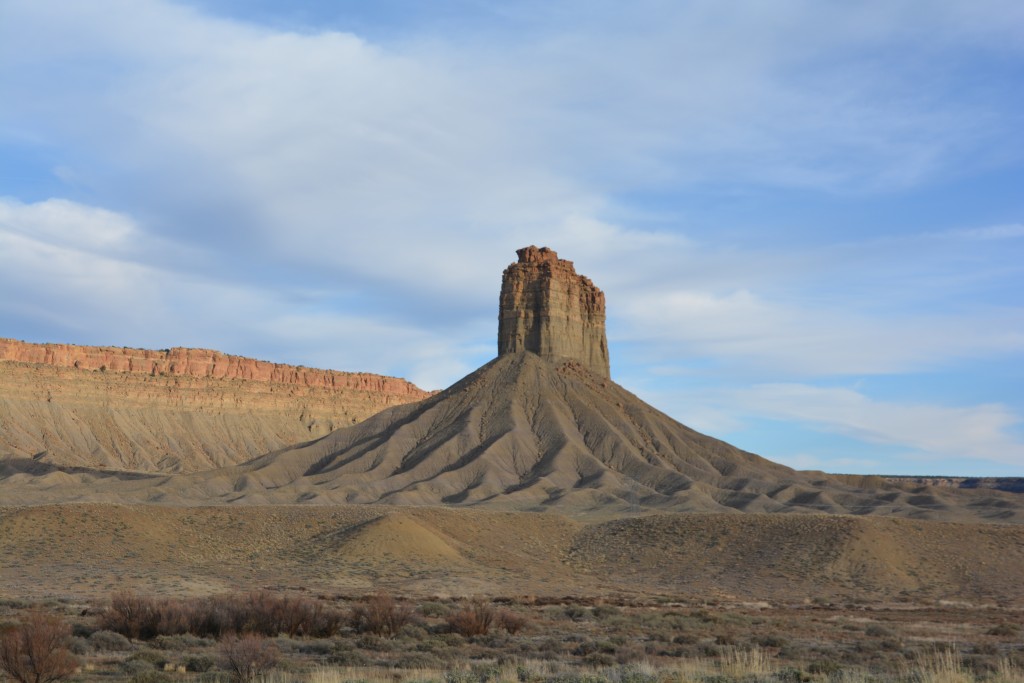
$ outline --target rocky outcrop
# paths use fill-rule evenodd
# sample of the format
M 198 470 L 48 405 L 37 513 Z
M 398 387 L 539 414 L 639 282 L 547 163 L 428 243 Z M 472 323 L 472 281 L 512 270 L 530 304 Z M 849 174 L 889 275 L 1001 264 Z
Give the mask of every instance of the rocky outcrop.
M 366 373 L 349 373 L 277 364 L 200 349 L 155 350 L 28 343 L 0 338 L 0 456 L 29 457 L 53 465 L 153 472 L 189 472 L 236 464 L 272 450 L 327 434 L 337 428 L 354 424 L 388 407 L 416 401 L 431 395 L 405 380 Z
M 498 356 L 527 350 L 551 361 L 574 360 L 599 377 L 610 377 L 609 357 L 605 328 L 605 300 L 603 292 L 587 278 L 577 274 L 571 261 L 559 259 L 555 251 L 545 247 L 531 246 L 517 250 L 519 260 L 504 270 L 499 309 Z
M 35 344 L 9 339 L 0 339 L 0 360 L 45 365 L 52 367 L 164 376 L 217 379 L 237 379 L 313 388 L 348 389 L 379 392 L 396 396 L 410 396 L 415 401 L 426 395 L 420 388 L 403 379 L 367 373 L 340 372 L 275 363 L 221 353 L 213 350 L 177 347 L 163 350 L 153 350 L 119 347 L 100 347 L 63 344 Z

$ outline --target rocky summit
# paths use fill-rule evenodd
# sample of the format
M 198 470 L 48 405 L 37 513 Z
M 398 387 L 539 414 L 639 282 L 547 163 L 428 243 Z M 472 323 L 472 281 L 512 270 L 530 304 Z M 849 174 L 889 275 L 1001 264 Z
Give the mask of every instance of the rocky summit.
M 500 297 L 498 343 L 498 356 L 524 351 L 528 351 L 550 361 L 574 360 L 597 376 L 610 377 L 609 356 L 605 330 L 605 296 L 588 278 L 576 273 L 572 262 L 558 258 L 556 252 L 546 247 L 529 246 L 517 251 L 518 262 L 508 266 L 504 272 Z

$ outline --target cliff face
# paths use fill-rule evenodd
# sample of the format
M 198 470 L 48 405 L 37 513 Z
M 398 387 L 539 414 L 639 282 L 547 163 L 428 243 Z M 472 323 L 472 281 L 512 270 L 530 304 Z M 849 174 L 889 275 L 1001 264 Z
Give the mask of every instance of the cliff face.
M 417 400 L 425 395 L 423 391 L 406 380 L 366 373 L 355 373 L 316 369 L 274 363 L 221 353 L 213 350 L 175 347 L 164 351 L 115 347 L 97 347 L 62 344 L 35 344 L 0 338 L 0 360 L 85 370 L 206 379 L 237 379 L 312 388 L 349 389 L 378 392 L 397 396 L 408 395 Z
M 188 472 L 235 464 L 287 445 L 316 438 L 340 427 L 355 424 L 387 407 L 416 401 L 430 395 L 405 380 L 366 373 L 348 373 L 276 364 L 207 350 L 178 348 L 163 351 L 54 344 L 34 344 L 0 338 L 0 456 L 31 457 L 54 464 L 158 472 Z
M 519 261 L 507 267 L 503 274 L 499 311 L 498 355 L 529 351 L 549 360 L 576 360 L 595 375 L 610 378 L 609 358 L 605 329 L 605 295 L 587 278 L 577 274 L 571 261 L 559 259 L 553 250 L 532 246 L 517 250 Z

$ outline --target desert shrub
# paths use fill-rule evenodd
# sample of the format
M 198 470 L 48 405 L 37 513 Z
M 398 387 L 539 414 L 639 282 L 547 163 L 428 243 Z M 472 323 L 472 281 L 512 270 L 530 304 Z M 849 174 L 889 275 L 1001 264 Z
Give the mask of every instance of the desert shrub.
M 603 642 L 588 640 L 581 642 L 572 650 L 572 654 L 576 656 L 584 656 L 600 652 L 610 654 L 614 654 L 615 650 L 614 644 L 606 641 Z
M 630 664 L 618 668 L 608 673 L 607 678 L 613 683 L 658 683 L 658 676 L 648 667 L 644 667 L 636 665 Z
M 760 647 L 773 648 L 782 648 L 784 647 L 789 643 L 785 637 L 775 634 L 769 634 L 758 637 L 755 641 Z
M 71 628 L 58 616 L 38 611 L 32 611 L 22 616 L 18 624 L 0 634 L 0 669 L 17 683 L 50 683 L 72 676 L 79 663 L 68 649 Z
M 600 652 L 596 652 L 585 655 L 582 659 L 585 664 L 594 667 L 610 667 L 615 665 L 617 661 L 616 657 L 612 654 Z
M 564 608 L 564 615 L 573 621 L 581 621 L 585 619 L 589 616 L 590 612 L 587 608 L 577 605 L 569 605 Z
M 388 652 L 392 651 L 396 648 L 396 644 L 392 639 L 370 633 L 366 633 L 361 636 L 355 641 L 357 646 L 361 649 L 376 652 Z
M 560 654 L 564 652 L 566 648 L 562 641 L 553 637 L 548 637 L 538 641 L 537 648 L 539 652 L 554 654 Z
M 865 629 L 865 634 L 872 637 L 891 637 L 895 634 L 892 630 L 885 626 L 880 624 L 869 624 Z
M 495 650 L 502 650 L 510 646 L 510 638 L 507 633 L 500 633 L 492 629 L 489 633 L 471 638 L 471 641 L 474 645 L 489 648 Z M 481 653 L 478 657 L 483 655 Z
M 219 649 L 222 662 L 222 666 L 236 683 L 251 683 L 256 677 L 265 673 L 276 666 L 279 653 L 277 646 L 266 639 L 249 633 L 240 637 L 230 636 L 222 641 Z
M 772 678 L 780 683 L 808 683 L 810 676 L 806 673 L 795 667 L 788 666 L 780 669 L 773 674 Z
M 247 594 L 243 602 L 247 609 L 247 618 L 252 626 L 249 630 L 269 636 L 285 633 L 291 637 L 302 635 L 309 637 L 331 637 L 338 631 L 344 620 L 341 612 L 319 601 L 305 597 L 285 594 L 279 595 L 266 591 Z M 234 607 L 237 611 L 239 606 L 236 598 Z M 245 628 L 237 632 L 248 632 Z
M 525 616 L 509 610 L 501 610 L 497 615 L 497 625 L 508 633 L 514 635 L 523 630 L 528 625 L 528 620 Z
M 1004 622 L 994 626 L 987 631 L 987 635 L 1003 637 L 1014 637 L 1018 635 L 1021 629 L 1018 625 L 1011 623 Z
M 988 677 L 999 670 L 999 660 L 995 657 L 995 653 L 978 653 L 976 652 L 963 657 L 963 663 L 964 669 L 972 674 L 976 678 Z
M 352 667 L 367 666 L 370 662 L 369 658 L 362 652 L 349 642 L 339 643 L 335 649 L 328 657 L 327 661 L 332 665 Z
M 609 683 L 608 679 L 596 673 L 575 671 L 571 671 L 547 678 L 547 683 Z
M 151 664 L 156 668 L 161 670 L 168 661 L 168 657 L 165 653 L 154 650 L 145 649 L 134 653 L 129 656 L 126 661 L 144 661 Z
M 722 652 L 721 648 L 714 644 L 702 644 L 700 647 L 701 656 L 708 657 L 712 658 L 720 656 Z
M 392 662 L 393 667 L 401 669 L 434 669 L 439 668 L 444 663 L 439 658 L 428 653 L 418 652 L 410 652 L 402 655 Z
M 299 653 L 308 655 L 325 656 L 331 653 L 334 649 L 334 645 L 332 641 L 324 639 L 314 639 L 312 640 L 299 641 L 297 649 Z
M 379 636 L 392 637 L 396 634 L 407 624 L 411 622 L 413 615 L 412 609 L 407 605 L 397 603 L 391 596 L 381 593 L 365 597 L 351 609 L 350 622 L 353 629 L 360 633 L 369 633 Z
M 123 651 L 130 650 L 132 646 L 130 641 L 122 634 L 114 631 L 106 630 L 100 630 L 92 633 L 88 638 L 89 643 L 97 650 L 106 651 Z
M 457 670 L 449 670 L 444 672 L 444 683 L 478 683 L 478 681 L 470 671 L 462 669 Z
M 136 675 L 129 678 L 130 683 L 172 683 L 172 677 L 165 673 L 160 671 L 148 671 Z
M 446 620 L 452 632 L 458 633 L 464 637 L 470 637 L 484 635 L 488 633 L 496 617 L 496 610 L 489 604 L 481 600 L 474 600 L 469 604 L 450 614 Z
M 127 590 L 114 593 L 111 598 L 111 602 L 107 609 L 101 613 L 99 621 L 101 628 L 119 633 L 131 639 L 150 639 L 159 634 L 160 612 L 156 600 L 150 597 L 141 596 Z
M 157 636 L 151 643 L 154 647 L 162 650 L 179 651 L 208 647 L 214 644 L 214 640 L 193 635 L 189 633 Z
M 226 635 L 254 633 L 270 637 L 285 633 L 289 636 L 330 637 L 337 633 L 344 621 L 344 615 L 334 607 L 308 597 L 259 591 L 243 594 L 230 594 L 190 600 L 158 600 L 126 591 L 112 595 L 111 604 L 100 617 L 100 626 L 134 639 L 150 640 L 158 636 L 178 636 L 187 634 L 218 639 Z
M 644 648 L 635 643 L 627 646 L 616 649 L 615 658 L 619 664 L 630 664 L 642 661 L 646 659 L 648 654 Z
M 879 642 L 880 648 L 891 652 L 903 651 L 905 644 L 902 640 L 895 638 L 886 638 Z
M 68 640 L 67 648 L 73 655 L 87 655 L 92 649 L 87 639 L 82 637 L 70 636 Z
M 430 634 L 428 632 L 423 626 L 411 623 L 402 627 L 397 635 L 402 639 L 420 641 L 428 638 Z
M 71 633 L 72 637 L 88 638 L 97 630 L 93 624 L 81 622 L 75 622 L 71 624 Z
M 808 672 L 816 675 L 831 676 L 841 671 L 843 667 L 838 663 L 829 659 L 822 659 L 812 662 L 807 668 Z
M 434 601 L 429 601 L 420 604 L 418 608 L 421 614 L 426 617 L 441 618 L 445 617 L 450 611 L 449 607 L 443 603 Z
M 622 611 L 620 608 L 612 605 L 598 605 L 592 608 L 592 613 L 595 618 L 602 621 L 609 619 L 609 618 L 621 615 Z
M 215 664 L 214 658 L 208 655 L 202 654 L 193 654 L 185 657 L 183 663 L 187 672 L 203 673 L 211 670 Z
M 119 665 L 120 670 L 128 677 L 134 678 L 150 672 L 155 672 L 157 667 L 151 662 L 140 659 L 129 659 L 122 661 Z
M 456 648 L 463 646 L 467 642 L 461 634 L 453 632 L 444 632 L 436 634 L 435 639 L 440 642 L 449 647 Z

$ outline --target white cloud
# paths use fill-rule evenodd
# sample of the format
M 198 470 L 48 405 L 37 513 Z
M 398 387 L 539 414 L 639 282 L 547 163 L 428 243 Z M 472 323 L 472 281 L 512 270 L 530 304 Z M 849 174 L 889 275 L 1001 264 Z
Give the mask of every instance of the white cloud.
M 135 232 L 134 222 L 125 215 L 64 200 L 51 199 L 29 205 L 7 200 L 0 201 L 0 279 L 5 283 L 4 291 L 20 293 L 8 299 L 8 305 L 19 306 L 25 301 L 35 300 L 39 311 L 51 316 L 66 308 L 62 302 L 77 301 L 83 310 L 93 310 L 98 306 L 109 305 L 136 308 L 152 294 L 151 282 L 140 265 L 107 253 L 118 251 Z
M 135 221 L 129 216 L 64 200 L 50 200 L 29 204 L 0 200 L 0 290 L 15 294 L 0 298 L 0 317 L 14 316 L 43 323 L 48 329 L 73 330 L 75 341 L 160 348 L 172 345 L 215 346 L 221 350 L 264 357 L 260 349 L 277 349 L 274 360 L 345 370 L 395 374 L 395 368 L 404 368 L 406 377 L 428 388 L 443 388 L 454 378 L 473 370 L 473 359 L 489 359 L 490 346 L 485 350 L 466 343 L 480 335 L 471 325 L 454 330 L 437 331 L 389 320 L 385 313 L 323 312 L 322 292 L 293 292 L 194 275 L 186 269 L 165 268 L 146 261 L 147 250 L 134 248 L 125 253 L 101 248 L 105 243 L 124 246 L 136 236 Z M 39 341 L 70 341 L 66 337 Z
M 1010 431 L 1022 422 L 1022 418 L 1003 405 L 993 404 L 958 407 L 878 401 L 854 390 L 843 388 L 823 388 L 800 384 L 767 384 L 729 393 L 728 399 L 740 410 L 763 417 L 795 421 L 871 443 L 896 445 L 924 452 L 938 458 L 975 458 L 1016 466 L 1024 465 L 1024 444 Z
M 950 233 L 950 237 L 957 238 L 976 239 L 983 240 L 995 240 L 1014 239 L 1024 237 L 1024 224 L 1005 224 L 958 231 Z
M 16 200 L 0 198 L 0 231 L 17 234 L 50 244 L 56 247 L 67 245 L 94 251 L 123 247 L 137 232 L 137 225 L 126 216 L 101 208 L 88 206 L 62 199 L 53 198 L 32 204 L 24 204 Z
M 19 106 L 4 116 L 10 126 L 31 127 L 77 151 L 60 172 L 97 188 L 108 204 L 149 211 L 163 234 L 198 242 L 219 231 L 247 244 L 248 253 L 299 266 L 332 269 L 353 278 L 378 278 L 384 262 L 392 285 L 449 296 L 487 278 L 515 248 L 549 234 L 573 236 L 558 226 L 587 222 L 599 241 L 607 193 L 654 185 L 725 180 L 847 189 L 915 182 L 950 167 L 949 159 L 987 149 L 970 131 L 1010 130 L 986 102 L 945 101 L 942 106 L 909 64 L 866 58 L 872 48 L 922 40 L 905 28 L 918 3 L 871 3 L 859 9 L 791 1 L 767 10 L 753 2 L 740 11 L 710 3 L 641 5 L 626 17 L 599 8 L 577 13 L 571 4 L 544 10 L 528 34 L 483 45 L 458 38 L 384 45 L 342 32 L 291 33 L 220 19 L 165 2 L 108 0 L 89 3 L 11 2 L 4 61 L 20 74 L 0 94 Z M 926 19 L 942 55 L 993 37 L 1005 23 L 988 20 L 996 11 L 962 14 L 952 5 L 933 8 Z M 963 125 L 974 118 L 993 125 Z
M 989 357 L 995 354 L 1015 354 L 1024 346 L 1024 312 L 1016 308 L 972 313 L 937 315 L 907 313 L 900 317 L 862 314 L 839 306 L 831 308 L 798 301 L 772 302 L 744 289 L 721 295 L 704 291 L 676 289 L 655 293 L 639 293 L 620 303 L 618 338 L 657 345 L 676 344 L 678 356 L 727 358 L 733 363 L 770 368 L 780 374 L 820 375 L 894 373 L 936 367 L 964 357 Z

